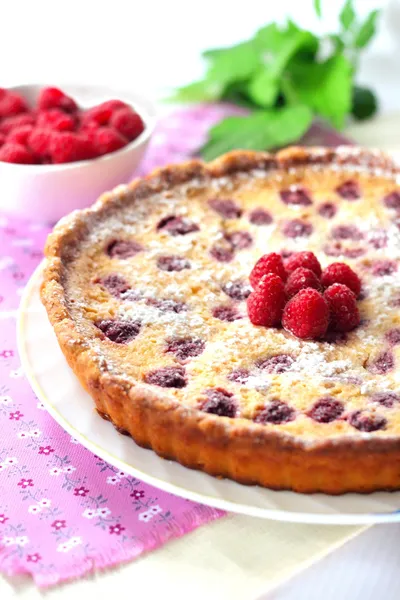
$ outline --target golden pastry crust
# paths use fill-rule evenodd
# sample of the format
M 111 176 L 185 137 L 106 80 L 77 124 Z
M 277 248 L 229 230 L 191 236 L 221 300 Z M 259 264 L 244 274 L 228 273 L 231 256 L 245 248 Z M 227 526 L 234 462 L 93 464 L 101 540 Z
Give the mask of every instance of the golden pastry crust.
M 353 432 L 345 419 L 334 424 L 313 422 L 304 411 L 294 424 L 259 424 L 252 420 L 263 396 L 261 392 L 254 390 L 243 392 L 243 410 L 238 418 L 209 414 L 200 409 L 197 400 L 201 393 L 197 388 L 181 397 L 179 392 L 148 384 L 143 376 L 143 362 L 152 357 L 153 338 L 146 338 L 146 352 L 128 374 L 125 366 L 133 356 L 124 344 L 113 344 L 107 340 L 104 353 L 98 347 L 104 336 L 94 325 L 96 317 L 116 316 L 117 302 L 87 289 L 83 307 L 76 308 L 73 290 L 82 283 L 75 273 L 81 268 L 91 272 L 91 278 L 99 269 L 98 252 L 111 237 L 104 225 L 118 219 L 119 211 L 143 211 L 152 198 L 169 199 L 178 189 L 188 205 L 198 191 L 215 193 L 214 182 L 224 189 L 240 190 L 243 180 L 269 182 L 270 174 L 279 188 L 287 178 L 301 184 L 308 174 L 341 178 L 366 176 L 368 183 L 386 191 L 396 187 L 397 168 L 389 158 L 379 153 L 343 148 L 335 150 L 292 148 L 274 155 L 241 151 L 228 154 L 209 164 L 193 161 L 156 170 L 147 177 L 103 195 L 92 208 L 72 214 L 61 221 L 49 237 L 46 247 L 46 264 L 41 292 L 42 299 L 64 355 L 83 386 L 94 399 L 98 412 L 143 447 L 151 448 L 162 457 L 179 461 L 183 465 L 247 484 L 258 484 L 269 488 L 335 494 L 400 489 L 400 422 L 394 418 L 387 431 Z M 202 370 L 207 373 L 208 363 L 199 359 L 189 371 L 201 381 Z M 277 345 L 291 343 L 288 334 L 278 333 L 270 340 Z M 218 388 L 226 363 L 216 366 Z M 342 379 L 341 398 L 353 392 Z M 363 408 L 364 397 L 358 391 L 355 408 Z M 373 350 L 374 342 L 367 340 L 366 358 Z M 329 348 L 336 360 L 341 357 L 341 350 Z M 285 388 L 284 375 L 272 384 Z M 195 249 L 197 254 L 205 251 L 203 239 Z M 306 207 L 293 215 L 308 218 Z M 246 344 L 238 338 L 241 354 L 245 352 Z M 160 367 L 170 365 L 160 356 Z M 362 355 L 354 359 L 361 369 Z M 304 390 L 304 381 L 292 390 Z M 365 311 L 372 309 L 367 298 Z M 234 383 L 225 386 L 232 393 Z M 137 353 L 136 340 L 132 344 L 133 351 Z M 231 356 L 227 347 L 227 363 Z M 301 249 L 308 249 L 305 241 Z M 184 281 L 185 272 L 178 281 Z M 394 314 L 393 323 L 398 324 Z

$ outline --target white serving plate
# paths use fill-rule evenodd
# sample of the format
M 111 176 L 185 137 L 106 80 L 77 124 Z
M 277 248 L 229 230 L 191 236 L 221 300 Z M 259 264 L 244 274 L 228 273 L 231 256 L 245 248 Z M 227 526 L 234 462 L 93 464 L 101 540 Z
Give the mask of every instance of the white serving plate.
M 400 492 L 378 492 L 371 494 L 347 494 L 340 496 L 317 494 L 308 495 L 285 491 L 275 491 L 254 486 L 247 486 L 228 480 L 220 480 L 201 472 L 188 469 L 175 462 L 164 460 L 151 451 L 139 447 L 129 438 L 118 433 L 109 422 L 103 420 L 96 412 L 91 397 L 85 392 L 64 358 L 39 297 L 42 267 L 38 266 L 27 286 L 21 302 L 18 324 L 18 342 L 22 365 L 33 389 L 55 420 L 84 446 L 111 464 L 131 475 L 168 492 L 208 505 L 234 512 L 260 517 L 293 522 L 332 524 L 368 524 L 400 521 Z

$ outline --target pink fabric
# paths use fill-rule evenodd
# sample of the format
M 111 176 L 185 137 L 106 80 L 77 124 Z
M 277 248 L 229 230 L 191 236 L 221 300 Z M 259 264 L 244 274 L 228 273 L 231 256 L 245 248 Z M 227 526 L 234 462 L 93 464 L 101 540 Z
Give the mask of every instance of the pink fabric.
M 0 571 L 9 575 L 30 573 L 39 586 L 47 586 L 131 559 L 203 524 L 223 516 L 223 512 L 184 500 L 156 489 L 134 478 L 126 476 L 82 447 L 55 423 L 33 393 L 21 369 L 16 346 L 15 325 L 16 313 L 21 293 L 33 270 L 42 257 L 42 248 L 49 228 L 39 223 L 28 223 L 19 219 L 2 216 L 0 220 L 0 425 L 1 431 L 0 454 Z M 141 167 L 140 174 L 168 162 L 177 162 L 193 154 L 202 142 L 209 126 L 228 114 L 244 114 L 240 109 L 221 105 L 189 108 L 162 119 L 155 133 L 146 159 Z M 320 132 L 318 128 L 312 134 L 313 142 L 321 143 Z
M 49 228 L 39 223 L 30 223 L 3 215 L 0 219 L 0 540 L 0 571 L 9 575 L 30 573 L 39 586 L 47 586 L 131 559 L 199 526 L 222 516 L 223 512 L 170 495 L 125 475 L 86 450 L 56 424 L 35 396 L 22 372 L 16 345 L 15 324 L 20 295 L 32 272 L 42 257 L 42 250 Z M 178 113 L 161 121 L 140 172 L 146 172 L 158 165 L 182 160 L 197 148 L 210 124 L 220 119 L 227 112 L 225 107 L 198 107 Z

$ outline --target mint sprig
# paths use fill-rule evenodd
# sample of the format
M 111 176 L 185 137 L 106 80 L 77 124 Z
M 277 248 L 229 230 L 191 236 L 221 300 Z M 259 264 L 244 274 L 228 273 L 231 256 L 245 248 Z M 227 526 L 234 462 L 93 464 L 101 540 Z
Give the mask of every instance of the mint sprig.
M 343 128 L 350 114 L 359 119 L 368 118 L 377 110 L 377 100 L 371 89 L 356 87 L 355 80 L 360 55 L 375 36 L 379 11 L 374 9 L 364 20 L 359 20 L 352 0 L 346 0 L 339 15 L 339 30 L 326 35 L 317 36 L 289 20 L 284 27 L 273 22 L 259 29 L 253 38 L 227 48 L 216 48 L 205 51 L 203 55 L 207 63 L 207 71 L 203 79 L 178 89 L 172 99 L 181 102 L 198 102 L 229 101 L 254 111 L 247 117 L 232 117 L 224 120 L 210 130 L 208 141 L 200 151 L 204 158 L 208 160 L 234 148 L 256 149 L 272 149 L 299 140 L 315 118 L 323 119 L 337 129 Z M 312 0 L 317 16 L 322 17 L 321 0 Z

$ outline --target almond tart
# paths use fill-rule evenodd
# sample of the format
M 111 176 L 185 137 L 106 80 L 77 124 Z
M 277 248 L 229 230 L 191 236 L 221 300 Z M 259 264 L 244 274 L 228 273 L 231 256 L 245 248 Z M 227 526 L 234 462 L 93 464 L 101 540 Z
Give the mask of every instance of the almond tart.
M 98 413 L 141 446 L 149 448 L 161 456 L 216 476 L 275 489 L 336 494 L 400 489 L 400 195 L 399 172 L 387 155 L 355 149 L 290 148 L 275 155 L 241 151 L 230 153 L 207 165 L 196 160 L 163 168 L 101 197 L 90 209 L 73 213 L 61 221 L 48 238 L 41 296 L 61 348 L 71 368 L 94 400 Z M 285 258 L 298 249 L 314 251 L 323 267 L 335 260 L 348 263 L 361 277 L 360 326 L 346 335 L 330 335 L 319 341 L 300 340 L 282 329 L 252 326 L 246 313 L 246 300 L 251 291 L 248 278 L 256 259 L 268 252 L 278 252 Z

